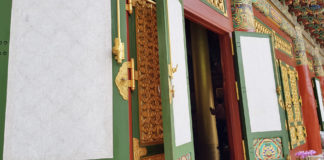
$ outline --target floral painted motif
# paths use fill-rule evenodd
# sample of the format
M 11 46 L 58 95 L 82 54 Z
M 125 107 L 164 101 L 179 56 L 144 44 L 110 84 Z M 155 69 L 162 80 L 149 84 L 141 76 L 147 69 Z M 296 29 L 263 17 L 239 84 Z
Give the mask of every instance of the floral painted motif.
M 256 139 L 253 141 L 253 145 L 255 150 L 255 160 L 263 160 L 278 159 L 283 158 L 281 138 L 258 138 L 260 139 Z

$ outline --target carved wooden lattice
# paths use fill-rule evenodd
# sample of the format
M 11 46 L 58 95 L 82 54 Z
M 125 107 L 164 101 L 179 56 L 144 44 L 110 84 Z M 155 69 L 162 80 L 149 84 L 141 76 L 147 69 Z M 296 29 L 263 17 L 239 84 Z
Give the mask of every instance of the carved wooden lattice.
M 139 117 L 140 139 L 140 145 L 148 145 L 159 144 L 163 143 L 163 135 L 162 112 L 160 89 L 160 73 L 159 64 L 158 41 L 157 22 L 156 11 L 156 7 L 154 4 L 148 3 L 144 0 L 138 0 L 135 5 L 136 29 L 137 60 L 138 76 L 138 86 L 139 108 Z
M 302 118 L 301 107 L 301 103 L 298 91 L 297 79 L 298 77 L 297 71 L 293 68 L 282 62 L 280 62 L 281 74 L 283 89 L 285 100 L 285 106 L 287 117 L 288 123 L 287 121 L 289 131 L 291 147 L 294 148 L 300 145 L 305 143 L 305 129 Z

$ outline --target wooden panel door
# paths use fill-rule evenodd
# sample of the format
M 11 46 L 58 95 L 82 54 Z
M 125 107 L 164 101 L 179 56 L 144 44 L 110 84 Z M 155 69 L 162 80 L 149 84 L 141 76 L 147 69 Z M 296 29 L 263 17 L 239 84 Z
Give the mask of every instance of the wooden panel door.
M 243 130 L 245 150 L 247 159 L 263 159 L 267 158 L 274 159 L 284 159 L 288 154 L 288 139 L 285 127 L 285 116 L 283 108 L 279 105 L 279 94 L 276 92 L 278 83 L 277 73 L 275 67 L 275 60 L 270 35 L 256 33 L 240 32 L 234 32 L 235 59 L 236 63 L 238 94 L 241 112 L 241 118 L 243 122 Z
M 170 160 L 195 160 L 191 119 L 191 114 L 189 94 L 189 86 L 187 64 L 187 60 L 185 38 L 184 16 L 183 11 L 183 0 L 159 0 L 157 3 L 158 36 L 159 40 L 160 75 L 161 87 L 163 127 L 164 131 L 164 145 L 165 159 Z

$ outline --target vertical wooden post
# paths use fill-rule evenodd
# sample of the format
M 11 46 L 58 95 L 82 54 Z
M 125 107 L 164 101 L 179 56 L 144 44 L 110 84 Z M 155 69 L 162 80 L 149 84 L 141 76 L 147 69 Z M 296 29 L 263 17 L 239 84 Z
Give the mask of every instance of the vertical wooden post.
M 297 66 L 296 67 L 299 77 L 299 82 L 298 80 L 301 95 L 302 99 L 302 105 L 303 117 L 306 129 L 307 135 L 307 140 L 308 148 L 311 149 L 315 150 L 318 154 L 322 153 L 321 147 L 320 130 L 317 112 L 316 107 L 316 103 L 311 81 L 310 72 L 308 67 L 305 46 L 304 41 L 302 33 L 302 29 L 300 27 L 296 26 L 296 38 L 294 39 L 296 59 Z

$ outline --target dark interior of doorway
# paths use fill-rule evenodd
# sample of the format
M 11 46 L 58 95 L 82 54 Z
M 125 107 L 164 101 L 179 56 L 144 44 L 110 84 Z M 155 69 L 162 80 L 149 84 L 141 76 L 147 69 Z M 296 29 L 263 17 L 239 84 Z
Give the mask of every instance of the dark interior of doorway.
M 220 46 L 219 38 L 217 34 L 209 30 L 207 30 L 208 43 L 210 64 L 212 81 L 213 93 L 214 98 L 215 110 L 211 110 L 211 114 L 215 115 L 216 119 L 219 147 L 218 147 L 220 155 L 220 160 L 230 160 L 230 152 L 229 145 L 227 128 L 226 119 L 224 100 L 223 87 L 223 77 L 221 61 Z M 186 30 L 187 56 L 189 74 L 190 94 L 191 104 L 192 118 L 194 138 L 195 150 L 196 159 L 200 160 L 199 159 L 199 155 L 204 148 L 198 147 L 198 140 L 197 136 L 199 131 L 196 126 L 200 125 L 197 123 L 196 106 L 196 95 L 194 83 L 194 77 L 192 57 L 191 42 L 191 38 L 190 23 L 194 23 L 187 19 L 185 21 L 186 26 Z

